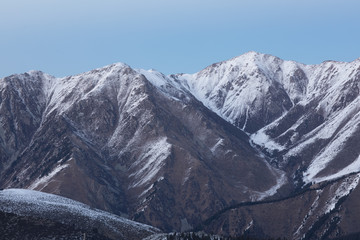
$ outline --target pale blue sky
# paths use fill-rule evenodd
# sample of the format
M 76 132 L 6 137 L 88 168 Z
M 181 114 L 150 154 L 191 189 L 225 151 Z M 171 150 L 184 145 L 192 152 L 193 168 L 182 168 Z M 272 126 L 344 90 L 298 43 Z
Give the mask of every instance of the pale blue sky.
M 251 50 L 275 55 L 284 59 L 297 61 L 310 64 L 320 63 L 325 60 L 351 61 L 360 57 L 360 1 L 356 0 L 192 0 L 175 1 L 171 0 L 21 0 L 0 0 L 0 77 L 32 70 L 41 70 L 58 77 L 80 73 L 116 62 L 124 62 L 135 68 L 153 68 L 167 74 L 183 72 L 190 73 L 196 72 L 210 64 L 240 55 Z

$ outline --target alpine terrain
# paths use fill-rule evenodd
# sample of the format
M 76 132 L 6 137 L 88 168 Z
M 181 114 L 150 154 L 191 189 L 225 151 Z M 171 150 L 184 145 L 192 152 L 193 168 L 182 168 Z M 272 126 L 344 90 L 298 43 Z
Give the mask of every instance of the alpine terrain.
M 283 237 L 290 239 L 330 239 L 358 233 L 360 221 L 360 96 L 360 58 L 350 63 L 329 61 L 316 65 L 306 65 L 255 52 L 250 52 L 232 59 L 214 64 L 195 74 L 175 74 L 167 76 L 154 70 L 134 69 L 125 64 L 117 63 L 74 76 L 57 78 L 39 71 L 32 71 L 0 79 L 0 187 L 30 189 L 24 190 L 3 190 L 8 193 L 27 194 L 29 190 L 35 190 L 60 195 L 126 218 L 150 225 L 164 232 L 198 230 L 226 236 Z M 14 213 L 1 208 L 7 214 Z

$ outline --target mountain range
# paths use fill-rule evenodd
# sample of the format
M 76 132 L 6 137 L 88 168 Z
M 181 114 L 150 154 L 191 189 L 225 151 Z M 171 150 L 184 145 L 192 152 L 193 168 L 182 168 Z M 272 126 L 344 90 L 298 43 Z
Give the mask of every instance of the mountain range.
M 202 230 L 209 233 L 237 236 L 246 234 L 257 237 L 286 237 L 290 239 L 329 239 L 356 233 L 359 224 L 360 134 L 360 58 L 350 63 L 330 61 L 315 65 L 307 65 L 255 52 L 250 52 L 232 59 L 213 64 L 195 74 L 173 74 L 167 76 L 155 70 L 134 69 L 121 62 L 74 76 L 57 78 L 39 71 L 16 74 L 0 79 L 0 187 L 29 189 L 60 195 L 108 212 L 156 227 L 166 232 L 175 231 Z

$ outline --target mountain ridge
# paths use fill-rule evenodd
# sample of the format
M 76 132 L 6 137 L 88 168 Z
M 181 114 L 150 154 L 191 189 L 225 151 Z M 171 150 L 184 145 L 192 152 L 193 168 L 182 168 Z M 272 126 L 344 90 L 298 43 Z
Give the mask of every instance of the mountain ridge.
M 326 198 L 330 203 L 337 194 L 342 197 L 350 196 L 352 192 L 342 191 L 347 181 L 355 183 L 350 187 L 356 191 L 358 182 L 349 175 L 360 171 L 360 153 L 357 147 L 359 132 L 359 117 L 360 61 L 345 62 L 325 62 L 315 65 L 307 65 L 281 59 L 270 55 L 251 52 L 229 60 L 213 64 L 198 73 L 165 75 L 155 70 L 133 69 L 124 63 L 116 63 L 81 74 L 60 78 L 56 78 L 39 71 L 33 71 L 0 79 L 0 145 L 1 159 L 0 181 L 2 187 L 25 187 L 59 194 L 117 214 L 122 214 L 139 221 L 149 223 L 166 231 L 190 229 L 221 210 L 238 203 L 288 196 L 301 189 L 335 181 L 332 188 L 308 196 L 313 202 L 320 201 L 317 216 L 325 213 Z M 308 215 L 312 215 L 311 204 L 304 206 Z M 300 226 L 304 233 L 309 230 L 308 225 Z M 244 231 L 240 223 L 236 231 Z M 287 231 L 283 233 L 288 237 L 291 231 Z M 247 226 L 252 220 L 244 222 Z

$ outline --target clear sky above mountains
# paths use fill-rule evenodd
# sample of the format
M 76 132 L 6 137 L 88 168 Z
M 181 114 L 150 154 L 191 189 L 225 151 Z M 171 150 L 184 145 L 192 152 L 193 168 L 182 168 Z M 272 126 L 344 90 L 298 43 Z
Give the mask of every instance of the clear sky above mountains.
M 251 50 L 274 55 L 287 60 L 293 60 L 309 64 L 315 64 L 326 60 L 351 61 L 360 57 L 360 1 L 355 0 L 191 0 L 174 1 L 170 0 L 75 0 L 1 0 L 0 5 L 0 77 L 32 70 L 40 70 L 59 77 L 79 73 L 116 62 L 124 62 L 135 68 L 154 68 L 167 74 L 183 72 L 192 73 L 200 70 L 210 64 L 240 55 Z

